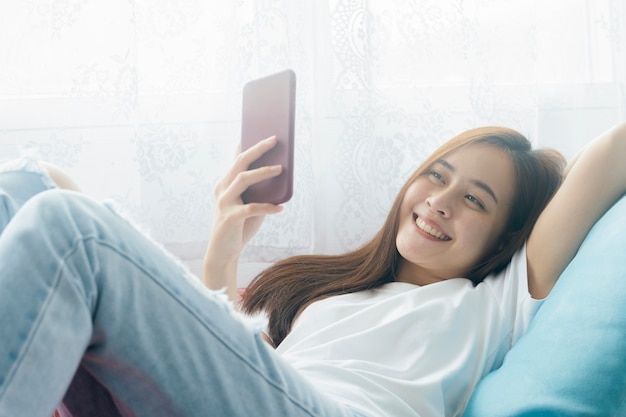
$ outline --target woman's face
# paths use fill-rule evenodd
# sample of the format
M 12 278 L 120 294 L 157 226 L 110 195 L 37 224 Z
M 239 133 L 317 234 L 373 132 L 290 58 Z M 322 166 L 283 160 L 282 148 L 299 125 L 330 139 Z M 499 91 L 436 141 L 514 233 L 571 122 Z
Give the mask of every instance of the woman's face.
M 508 216 L 513 195 L 514 173 L 511 158 L 505 151 L 492 145 L 482 143 L 464 146 L 435 162 L 425 174 L 417 178 L 408 188 L 401 204 L 398 233 L 396 243 L 401 259 L 396 280 L 423 285 L 451 278 L 464 277 L 468 270 L 482 260 L 485 255 L 497 247 Z

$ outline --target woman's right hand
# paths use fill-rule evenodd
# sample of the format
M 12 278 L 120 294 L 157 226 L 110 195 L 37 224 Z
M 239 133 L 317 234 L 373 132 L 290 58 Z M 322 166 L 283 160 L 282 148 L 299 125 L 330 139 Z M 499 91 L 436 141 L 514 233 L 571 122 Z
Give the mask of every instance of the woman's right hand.
M 282 206 L 269 203 L 252 203 L 244 204 L 241 198 L 242 193 L 251 185 L 270 178 L 280 175 L 282 169 L 281 165 L 262 167 L 251 170 L 247 169 L 252 163 L 277 144 L 276 137 L 270 137 L 240 153 L 227 173 L 218 183 L 215 190 L 215 197 L 216 203 L 212 229 L 208 247 L 204 259 L 204 276 L 205 284 L 213 289 L 227 288 L 227 292 L 236 300 L 236 268 L 239 257 L 244 247 L 256 233 L 261 225 L 265 215 L 278 213 L 282 210 Z

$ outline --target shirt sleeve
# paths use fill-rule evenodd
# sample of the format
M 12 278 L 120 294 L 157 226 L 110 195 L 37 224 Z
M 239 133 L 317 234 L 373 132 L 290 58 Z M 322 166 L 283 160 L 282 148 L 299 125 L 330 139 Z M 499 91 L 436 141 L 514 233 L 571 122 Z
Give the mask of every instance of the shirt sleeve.
M 524 245 L 513 257 L 510 263 L 504 270 L 497 274 L 493 274 L 487 277 L 484 282 L 491 290 L 499 301 L 501 311 L 505 320 L 511 328 L 511 345 L 514 345 L 527 330 L 543 301 L 534 299 L 530 295 L 528 287 L 528 281 L 526 255 L 526 246 Z

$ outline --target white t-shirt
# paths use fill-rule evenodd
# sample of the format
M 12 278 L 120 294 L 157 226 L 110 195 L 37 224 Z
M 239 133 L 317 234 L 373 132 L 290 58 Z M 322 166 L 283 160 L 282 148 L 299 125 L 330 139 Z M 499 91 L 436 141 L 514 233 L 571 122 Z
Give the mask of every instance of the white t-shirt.
M 420 417 L 461 415 L 477 382 L 490 371 L 500 366 L 505 354 L 525 331 L 541 302 L 530 298 L 527 286 L 526 255 L 524 247 L 514 256 L 510 265 L 499 274 L 490 276 L 475 288 L 469 280 L 463 278 L 453 279 L 420 287 L 409 283 L 393 282 L 376 289 L 331 297 L 311 304 L 298 318 L 291 331 L 277 349 L 278 353 L 296 368 L 320 390 L 355 409 L 372 416 Z

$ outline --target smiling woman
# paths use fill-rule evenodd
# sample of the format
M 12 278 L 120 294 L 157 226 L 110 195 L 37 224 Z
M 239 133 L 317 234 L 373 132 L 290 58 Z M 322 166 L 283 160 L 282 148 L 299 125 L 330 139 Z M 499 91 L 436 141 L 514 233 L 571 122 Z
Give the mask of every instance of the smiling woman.
M 504 149 L 483 143 L 465 145 L 438 160 L 408 187 L 402 202 L 399 227 L 396 246 L 401 257 L 395 276 L 396 280 L 422 285 L 453 278 L 463 277 L 488 254 L 493 253 L 495 247 L 501 244 L 506 233 L 505 227 L 512 206 L 514 183 L 513 157 Z M 498 134 L 495 128 L 491 135 Z

